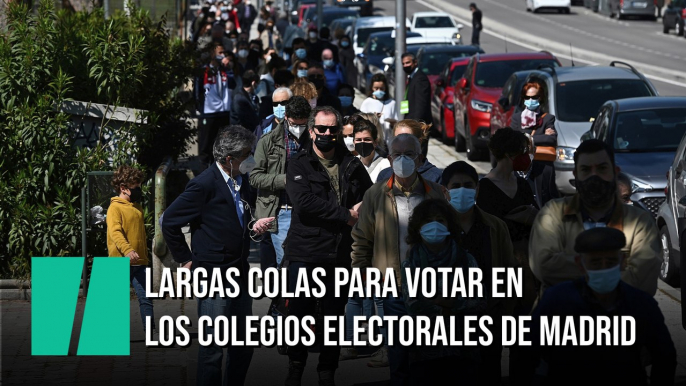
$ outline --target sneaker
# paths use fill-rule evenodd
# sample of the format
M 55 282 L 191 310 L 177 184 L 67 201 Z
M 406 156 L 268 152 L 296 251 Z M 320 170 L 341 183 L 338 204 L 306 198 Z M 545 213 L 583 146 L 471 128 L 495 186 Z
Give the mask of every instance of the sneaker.
M 335 386 L 334 377 L 335 372 L 330 370 L 326 370 L 328 371 L 322 371 L 318 372 L 319 376 L 319 386 Z
M 301 381 L 305 366 L 305 363 L 301 362 L 291 361 L 289 359 L 289 365 L 288 374 L 285 382 L 285 386 L 301 386 Z
M 358 353 L 356 349 L 351 347 L 346 347 L 348 348 L 342 348 L 340 352 L 339 361 L 349 360 L 351 359 L 355 359 L 358 357 Z
M 372 356 L 370 361 L 367 364 L 368 367 L 376 368 L 385 367 L 389 367 L 388 352 L 388 347 L 383 347 L 375 352 Z

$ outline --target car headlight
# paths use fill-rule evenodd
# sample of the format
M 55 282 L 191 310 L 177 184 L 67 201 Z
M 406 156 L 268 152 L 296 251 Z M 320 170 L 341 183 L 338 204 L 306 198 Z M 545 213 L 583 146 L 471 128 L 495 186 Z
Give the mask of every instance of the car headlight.
M 492 109 L 492 104 L 490 103 L 476 100 L 472 100 L 471 103 L 472 108 L 478 111 L 485 112 L 490 112 Z
M 459 40 L 461 38 L 461 34 L 460 33 L 456 33 L 453 35 L 453 39 Z
M 574 162 L 574 155 L 576 148 L 568 147 L 557 147 L 557 160 L 561 162 L 565 162 L 572 163 Z

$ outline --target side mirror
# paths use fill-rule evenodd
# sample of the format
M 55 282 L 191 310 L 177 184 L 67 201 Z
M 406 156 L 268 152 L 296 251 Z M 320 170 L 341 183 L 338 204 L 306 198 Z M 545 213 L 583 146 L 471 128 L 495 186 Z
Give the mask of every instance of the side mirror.
M 356 55 L 358 56 L 356 57 L 363 58 L 364 58 L 364 53 L 360 53 Z
M 464 28 L 464 25 L 462 24 L 457 24 L 457 29 L 460 30 Z
M 468 88 L 468 84 L 467 79 L 463 77 L 458 80 L 457 85 L 460 89 L 464 89 Z
M 394 58 L 392 57 L 387 57 L 382 60 L 382 63 L 386 65 L 391 66 L 394 64 Z
M 505 110 L 503 111 L 507 111 L 510 109 L 509 100 L 507 97 L 502 97 L 496 102 Z

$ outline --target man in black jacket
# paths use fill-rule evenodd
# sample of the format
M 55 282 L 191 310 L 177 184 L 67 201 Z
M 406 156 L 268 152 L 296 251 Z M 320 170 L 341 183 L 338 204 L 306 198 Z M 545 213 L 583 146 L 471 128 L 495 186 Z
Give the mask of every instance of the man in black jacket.
M 415 55 L 411 53 L 404 53 L 402 56 L 402 62 L 404 71 L 407 76 L 406 97 L 409 107 L 409 112 L 405 115 L 404 119 L 412 119 L 422 121 L 428 124 L 432 124 L 431 101 L 431 87 L 429 79 L 423 72 L 419 70 Z
M 477 7 L 475 3 L 470 3 L 469 8 L 472 13 L 472 35 L 471 44 L 476 46 L 480 46 L 480 33 L 483 27 L 482 24 L 482 12 Z
M 163 236 L 174 259 L 185 268 L 202 268 L 207 270 L 208 284 L 214 270 L 220 270 L 225 288 L 230 288 L 226 276 L 227 269 L 238 268 L 242 279 L 247 276 L 249 265 L 247 261 L 250 250 L 249 230 L 250 210 L 246 203 L 251 201 L 247 174 L 255 164 L 251 154 L 255 138 L 254 134 L 239 126 L 229 126 L 218 134 L 213 150 L 215 162 L 206 170 L 188 183 L 185 190 L 165 211 L 162 226 Z M 229 317 L 236 316 L 238 325 L 232 327 L 239 331 L 239 337 L 244 338 L 246 316 L 252 315 L 252 300 L 247 291 L 247 282 L 241 282 L 241 294 L 236 298 L 217 295 L 197 299 L 199 317 L 206 315 L 213 319 L 221 315 Z M 197 385 L 222 385 L 222 365 L 223 347 L 213 344 L 200 347 L 198 352 Z M 253 353 L 253 347 L 230 346 L 228 352 L 224 384 L 244 384 Z M 190 250 L 181 228 L 190 223 L 191 239 Z M 212 326 L 204 331 L 210 338 L 215 331 Z
M 286 191 L 293 207 L 291 223 L 285 243 L 285 259 L 288 263 L 290 291 L 294 291 L 299 272 L 305 273 L 310 283 L 313 269 L 321 267 L 327 271 L 323 281 L 327 288 L 326 296 L 318 300 L 311 297 L 300 297 L 289 299 L 289 314 L 301 317 L 315 314 L 315 305 L 319 301 L 322 315 L 343 315 L 347 297 L 343 296 L 338 298 L 334 296 L 334 268 L 339 267 L 351 268 L 352 227 L 358 220 L 358 209 L 365 192 L 373 184 L 361 161 L 350 153 L 341 140 L 342 121 L 339 113 L 327 105 L 313 110 L 308 121 L 308 126 L 311 142 L 307 147 L 292 158 L 286 171 Z M 319 339 L 321 345 L 318 368 L 320 385 L 333 385 L 334 373 L 338 365 L 340 346 L 331 347 L 323 346 L 323 340 Z M 308 353 L 304 345 L 300 344 L 289 348 L 289 371 L 286 385 L 300 385 Z M 321 331 L 322 325 L 316 325 L 317 331 Z
M 240 125 L 249 130 L 254 131 L 260 123 L 259 114 L 260 105 L 259 98 L 254 92 L 256 85 L 259 80 L 254 71 L 248 70 L 242 75 L 242 87 L 234 93 L 231 112 L 231 120 L 233 124 Z
M 308 81 L 312 83 L 316 87 L 318 95 L 317 102 L 317 106 L 329 106 L 336 110 L 341 115 L 341 103 L 339 98 L 331 94 L 326 86 L 326 79 L 324 69 L 320 64 L 312 64 L 308 70 Z

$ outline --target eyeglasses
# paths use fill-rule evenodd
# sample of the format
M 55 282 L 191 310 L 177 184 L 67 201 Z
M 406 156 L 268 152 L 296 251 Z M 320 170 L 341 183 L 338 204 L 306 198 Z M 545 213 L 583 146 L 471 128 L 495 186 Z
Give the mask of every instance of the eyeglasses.
M 330 132 L 329 133 L 333 135 L 338 134 L 339 130 L 341 129 L 337 126 L 316 125 L 314 125 L 314 130 L 320 134 L 324 134 L 328 131 Z
M 406 156 L 411 159 L 415 161 L 418 157 L 420 155 L 414 152 L 408 152 L 406 153 L 393 153 L 389 156 L 394 160 L 402 156 Z
M 540 98 L 540 96 L 539 95 L 535 95 L 533 96 L 525 96 L 524 99 L 526 100 L 530 99 L 539 100 Z
M 273 107 L 276 107 L 280 105 L 285 106 L 286 106 L 289 101 L 290 100 L 285 100 L 283 101 L 278 101 L 280 102 L 275 101 L 271 102 L 273 103 Z

